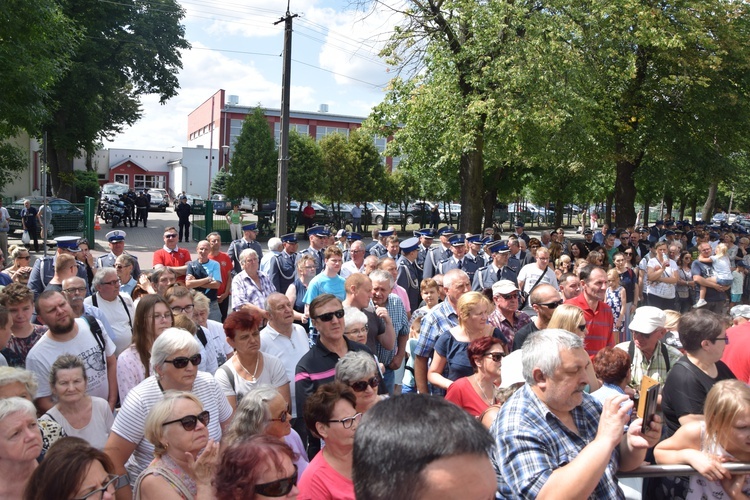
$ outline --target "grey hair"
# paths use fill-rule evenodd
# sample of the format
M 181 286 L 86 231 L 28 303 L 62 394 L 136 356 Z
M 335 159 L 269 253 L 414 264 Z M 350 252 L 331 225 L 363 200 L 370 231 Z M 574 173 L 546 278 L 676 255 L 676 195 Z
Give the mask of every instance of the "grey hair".
M 374 357 L 370 354 L 363 351 L 349 351 L 346 355 L 339 359 L 335 368 L 335 380 L 342 383 L 347 384 L 363 379 L 371 374 L 379 375 L 378 367 Z
M 179 350 L 188 349 L 188 357 L 199 353 L 201 349 L 201 345 L 197 339 L 189 332 L 183 329 L 171 327 L 164 330 L 154 342 L 151 351 L 150 366 L 153 373 L 156 367 L 161 368 L 164 364 L 165 360 Z
M 135 263 L 135 259 L 130 255 L 123 253 L 121 255 L 116 258 L 116 263 L 127 266 L 132 265 Z
M 234 417 L 226 435 L 226 440 L 227 444 L 231 444 L 242 439 L 258 434 L 264 433 L 269 424 L 271 417 L 269 403 L 281 395 L 277 389 L 271 385 L 267 384 L 263 384 L 258 386 L 243 396 L 237 407 Z
M 36 396 L 38 385 L 34 373 L 26 369 L 13 367 L 0 367 L 0 387 L 16 382 L 22 383 L 26 388 L 33 400 Z
M 388 272 L 383 270 L 376 270 L 371 272 L 369 276 L 372 282 L 388 282 L 392 289 L 394 285 L 394 280 L 392 275 Z
M 583 339 L 568 331 L 561 329 L 544 329 L 530 335 L 524 343 L 522 354 L 522 365 L 524 380 L 531 386 L 535 385 L 533 374 L 534 369 L 540 369 L 546 378 L 552 376 L 561 363 L 560 350 L 571 350 L 583 348 Z
M 344 307 L 345 313 L 344 318 L 345 328 L 354 324 L 362 324 L 366 325 L 368 322 L 368 317 L 362 311 L 357 308 L 353 307 Z
M 239 259 L 241 263 L 244 263 L 247 257 L 252 255 L 253 256 L 258 257 L 258 256 L 257 252 L 253 249 L 251 248 L 247 248 L 240 253 Z
M 193 301 L 194 309 L 206 310 L 210 310 L 210 300 L 205 294 L 201 293 L 196 293 L 193 297 Z
M 279 251 L 283 248 L 283 244 L 280 238 L 274 237 L 270 238 L 268 242 L 268 246 L 269 250 L 274 251 Z
M 92 283 L 92 288 L 97 289 L 102 283 L 108 275 L 113 274 L 117 277 L 117 270 L 113 267 L 105 267 L 97 270 L 94 276 Z
M 460 269 L 451 269 L 443 275 L 443 288 L 450 288 L 454 280 L 460 277 L 464 277 L 468 280 L 468 274 L 464 271 Z
M 36 408 L 33 403 L 26 399 L 19 397 L 11 397 L 11 398 L 0 399 L 0 421 L 1 421 L 11 414 L 23 412 L 32 417 L 36 420 Z

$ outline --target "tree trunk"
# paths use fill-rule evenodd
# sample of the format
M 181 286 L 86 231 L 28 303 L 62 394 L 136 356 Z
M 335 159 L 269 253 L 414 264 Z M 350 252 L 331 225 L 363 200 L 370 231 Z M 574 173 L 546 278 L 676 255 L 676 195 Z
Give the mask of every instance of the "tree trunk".
M 492 189 L 485 191 L 483 198 L 484 220 L 484 228 L 488 228 L 493 227 L 493 220 L 494 206 L 496 202 L 497 196 L 497 188 L 493 187 Z
M 687 204 L 687 200 L 684 196 L 680 201 L 679 214 L 679 220 L 684 220 L 685 216 L 685 212 Z
M 618 143 L 618 158 L 616 166 L 615 198 L 617 209 L 616 218 L 615 222 L 617 227 L 627 227 L 634 224 L 636 217 L 635 206 L 636 190 L 634 178 L 635 173 L 642 158 L 642 152 L 636 161 L 628 160 L 623 154 L 624 145 Z M 644 221 L 648 221 L 644 213 Z
M 706 222 L 710 222 L 712 217 L 715 203 L 718 186 L 718 181 L 713 181 L 709 187 L 707 198 L 703 206 L 702 213 L 702 220 Z
M 614 192 L 610 191 L 606 196 L 605 205 L 605 217 L 604 222 L 610 229 L 613 229 L 612 222 L 612 218 L 611 216 L 614 197 Z M 619 209 L 618 212 L 619 214 Z
M 665 212 L 666 215 L 665 218 L 671 218 L 674 204 L 674 198 L 671 192 L 667 192 L 664 196 Z
M 68 200 L 76 200 L 75 177 L 73 171 L 73 161 L 69 158 L 66 150 L 55 149 L 51 146 L 52 142 L 51 140 L 48 150 L 48 157 L 47 161 L 50 175 L 51 186 L 53 195 Z
M 692 223 L 694 226 L 696 222 L 697 206 L 697 198 L 693 197 L 690 201 L 690 206 L 692 213 Z
M 554 200 L 555 204 L 555 217 L 554 228 L 563 227 L 564 207 L 562 199 L 559 197 Z
M 459 230 L 463 232 L 479 233 L 482 220 L 482 198 L 476 193 L 484 193 L 483 170 L 483 141 L 482 130 L 478 130 L 474 143 L 474 149 L 461 155 L 459 174 L 461 189 L 461 202 L 462 208 L 459 223 Z
M 651 199 L 647 197 L 644 201 L 643 217 L 642 218 L 641 225 L 644 227 L 648 227 L 649 223 L 648 223 L 650 215 L 650 207 Z

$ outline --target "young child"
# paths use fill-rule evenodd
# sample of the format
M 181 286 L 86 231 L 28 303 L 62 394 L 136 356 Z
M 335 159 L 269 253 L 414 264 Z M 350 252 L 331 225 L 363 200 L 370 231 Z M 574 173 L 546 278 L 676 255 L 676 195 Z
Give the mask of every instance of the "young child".
M 737 260 L 737 267 L 732 271 L 733 281 L 731 287 L 731 301 L 730 308 L 740 303 L 742 298 L 745 277 L 747 273 L 747 268 L 742 260 Z
M 659 443 L 653 451 L 658 464 L 688 464 L 701 474 L 690 476 L 687 499 L 713 498 L 743 498 L 750 493 L 750 486 L 746 473 L 730 474 L 722 464 L 727 461 L 750 462 L 750 445 L 747 438 L 747 430 L 750 425 L 750 389 L 744 382 L 737 380 L 726 380 L 716 383 L 707 395 L 704 410 L 705 420 L 688 422 L 680 427 L 673 436 Z
M 722 286 L 731 286 L 733 283 L 733 277 L 729 258 L 726 256 L 728 248 L 725 243 L 721 243 L 716 246 L 715 254 L 707 258 L 699 256 L 698 258 L 700 262 L 713 265 L 714 276 L 705 279 L 713 281 Z M 698 308 L 705 306 L 707 303 L 705 299 L 706 293 L 706 287 L 700 287 L 700 298 L 693 307 Z
M 606 296 L 605 301 L 610 307 L 612 311 L 614 322 L 613 331 L 618 332 L 618 337 L 622 336 L 622 329 L 624 317 L 622 313 L 623 307 L 626 303 L 626 293 L 625 288 L 621 285 L 618 271 L 614 268 L 607 271 L 607 279 L 608 287 L 606 291 Z M 629 339 L 619 338 L 619 343 Z
M 415 312 L 410 326 L 409 337 L 405 350 L 407 359 L 405 365 L 406 368 L 403 376 L 401 388 L 401 393 L 404 394 L 411 392 L 416 392 L 416 384 L 414 376 L 414 359 L 412 352 L 416 345 L 419 337 L 419 333 L 421 326 L 422 319 L 426 314 L 426 310 L 420 309 Z

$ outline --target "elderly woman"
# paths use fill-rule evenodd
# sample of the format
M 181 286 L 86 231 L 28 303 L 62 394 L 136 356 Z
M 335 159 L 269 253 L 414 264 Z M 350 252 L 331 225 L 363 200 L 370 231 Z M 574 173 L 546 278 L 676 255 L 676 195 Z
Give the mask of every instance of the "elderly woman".
M 368 328 L 368 318 L 362 311 L 354 307 L 345 307 L 344 325 L 344 334 L 347 339 L 362 344 L 367 344 Z
M 240 255 L 240 260 L 243 270 L 233 278 L 231 291 L 232 299 L 232 306 L 235 311 L 247 305 L 254 307 L 256 311 L 264 311 L 264 305 L 267 298 L 270 294 L 276 291 L 275 287 L 267 275 L 259 270 L 259 258 L 255 250 L 249 248 L 242 251 Z
M 439 337 L 436 344 L 432 362 L 428 370 L 428 380 L 434 385 L 446 390 L 459 378 L 472 375 L 474 371 L 467 352 L 471 342 L 482 337 L 495 337 L 504 342 L 505 340 L 500 330 L 487 323 L 488 316 L 493 307 L 491 303 L 481 292 L 469 292 L 461 296 L 456 307 L 456 312 L 458 316 L 458 325 Z M 448 369 L 447 377 L 443 375 L 446 365 Z
M 352 477 L 352 455 L 355 432 L 362 414 L 356 411 L 356 396 L 350 388 L 340 383 L 334 382 L 322 386 L 311 396 L 307 400 L 304 411 L 305 423 L 312 434 L 325 441 L 325 446 L 312 460 L 299 482 L 299 500 L 335 499 L 346 500 L 355 498 Z
M 12 334 L 7 346 L 0 352 L 6 359 L 8 366 L 24 368 L 27 355 L 30 350 L 47 330 L 48 326 L 38 325 L 31 322 L 34 311 L 34 293 L 25 285 L 18 283 L 13 283 L 0 290 L 0 304 L 8 309 L 12 322 L 11 330 Z
M 356 411 L 363 414 L 374 405 L 382 399 L 378 394 L 378 389 L 381 379 L 380 373 L 375 358 L 371 355 L 362 351 L 351 351 L 337 361 L 335 380 L 348 386 L 355 392 L 357 400 L 356 405 Z
M 57 400 L 57 404 L 41 417 L 41 420 L 51 420 L 60 424 L 67 435 L 81 438 L 97 449 L 102 449 L 106 443 L 108 435 L 114 421 L 114 417 L 107 401 L 101 398 L 90 396 L 86 394 L 87 382 L 86 371 L 83 363 L 78 357 L 71 355 L 62 355 L 52 364 L 49 379 L 53 397 Z
M 119 477 L 114 474 L 114 467 L 109 457 L 100 450 L 91 446 L 87 441 L 74 437 L 66 437 L 57 442 L 51 449 L 45 459 L 33 473 L 24 494 L 24 500 L 45 500 L 53 498 L 67 499 L 74 498 L 78 499 L 105 500 L 113 499 Z
M 173 314 L 167 301 L 159 295 L 151 294 L 142 297 L 136 308 L 133 326 L 132 344 L 118 356 L 117 365 L 117 374 L 118 390 L 121 403 L 124 402 L 129 392 L 140 383 L 151 375 L 150 368 L 151 349 L 154 342 L 165 329 L 170 328 L 173 324 Z
M 37 458 L 42 450 L 42 438 L 37 428 L 36 410 L 33 404 L 25 399 L 16 397 L 0 400 L 0 498 L 14 499 L 21 498 L 27 482 L 37 466 Z
M 261 500 L 268 497 L 292 500 L 298 498 L 299 491 L 296 486 L 298 474 L 297 468 L 294 463 L 294 452 L 287 446 L 275 438 L 267 435 L 256 435 L 230 445 L 224 452 L 213 483 L 217 500 Z
M 228 344 L 222 323 L 218 321 L 208 319 L 210 304 L 210 300 L 203 294 L 195 294 L 193 298 L 194 307 L 192 320 L 202 329 L 202 332 L 206 339 L 206 348 L 208 353 L 216 357 L 217 367 L 222 366 L 233 353 L 232 347 Z
M 138 283 L 132 275 L 132 273 L 135 261 L 133 257 L 127 254 L 123 253 L 116 258 L 114 267 L 117 271 L 117 275 L 121 282 L 120 291 L 132 296 L 132 293 Z
M 33 373 L 22 368 L 4 367 L 0 367 L 0 400 L 15 397 L 19 397 L 27 400 L 33 403 L 36 396 L 38 386 Z M 42 448 L 39 458 L 40 462 L 45 455 L 48 449 L 59 439 L 65 435 L 61 425 L 53 421 L 39 419 L 38 426 L 43 441 Z
M 551 318 L 547 328 L 552 329 L 561 329 L 566 330 L 580 337 L 585 339 L 587 332 L 587 327 L 583 311 L 578 307 L 568 304 L 562 304 L 556 308 Z M 586 368 L 589 384 L 586 392 L 592 392 L 598 389 L 601 385 L 597 377 L 592 364 L 589 364 Z
M 621 349 L 608 346 L 598 352 L 594 358 L 593 362 L 594 370 L 598 379 L 602 382 L 602 386 L 597 390 L 590 394 L 603 404 L 608 399 L 617 395 L 626 394 L 625 390 L 628 386 L 631 376 L 631 359 L 627 352 Z
M 128 474 L 131 485 L 154 457 L 154 446 L 145 438 L 144 431 L 145 422 L 150 409 L 163 398 L 165 391 L 171 390 L 192 392 L 211 416 L 208 426 L 209 437 L 217 443 L 221 440 L 223 429 L 228 426 L 233 412 L 220 387 L 211 375 L 197 370 L 200 360 L 200 342 L 189 333 L 180 329 L 168 328 L 153 343 L 150 362 L 152 375 L 130 391 L 115 419 L 105 450 L 114 463 L 117 475 Z
M 299 322 L 307 328 L 309 318 L 305 312 L 305 304 L 304 299 L 308 286 L 317 273 L 316 262 L 315 258 L 309 254 L 304 254 L 299 256 L 296 263 L 297 271 L 297 277 L 292 285 L 290 285 L 285 293 L 293 305 L 295 313 L 295 321 Z
M 471 342 L 468 347 L 467 354 L 470 362 L 475 371 L 473 375 L 459 379 L 448 388 L 445 399 L 462 408 L 474 417 L 479 417 L 488 407 L 497 403 L 495 395 L 497 386 L 501 379 L 501 370 L 502 360 L 505 354 L 501 340 L 493 337 L 482 337 Z
M 210 440 L 208 429 L 211 417 L 196 396 L 189 392 L 167 391 L 163 399 L 155 404 L 149 413 L 145 423 L 145 435 L 154 447 L 154 459 L 136 480 L 134 499 L 152 499 L 167 500 L 212 498 L 213 494 L 211 483 L 219 454 L 219 444 Z
M 287 402 L 291 401 L 289 382 L 283 363 L 276 357 L 260 351 L 260 328 L 262 321 L 261 317 L 253 312 L 246 310 L 240 310 L 232 313 L 228 316 L 224 324 L 227 341 L 235 350 L 235 354 L 223 365 L 217 371 L 215 375 L 217 381 L 222 388 L 231 406 L 235 408 L 244 395 L 248 393 L 255 387 L 262 384 L 269 384 L 278 389 Z
M 303 473 L 308 464 L 307 456 L 300 436 L 291 426 L 291 415 L 288 403 L 277 389 L 269 385 L 261 385 L 249 392 L 239 404 L 234 419 L 225 436 L 224 445 L 231 445 L 255 435 L 262 434 L 274 437 L 283 442 L 295 452 L 296 456 L 294 462 L 299 474 Z

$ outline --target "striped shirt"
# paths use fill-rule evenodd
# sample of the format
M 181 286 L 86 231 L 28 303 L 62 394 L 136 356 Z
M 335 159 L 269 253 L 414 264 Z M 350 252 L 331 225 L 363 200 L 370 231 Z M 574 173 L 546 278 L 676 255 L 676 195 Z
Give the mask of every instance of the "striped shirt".
M 416 347 L 413 353 L 416 356 L 431 357 L 436 342 L 439 336 L 448 331 L 453 327 L 458 325 L 458 317 L 453 307 L 447 299 L 434 307 L 423 319 Z
M 130 391 L 116 417 L 111 431 L 131 443 L 136 444 L 136 448 L 126 464 L 132 486 L 141 472 L 149 465 L 154 458 L 154 446 L 144 437 L 144 428 L 146 419 L 152 407 L 163 397 L 163 393 L 155 377 L 150 376 Z M 217 442 L 221 441 L 222 433 L 220 424 L 232 418 L 233 411 L 217 381 L 208 373 L 198 372 L 191 392 L 202 402 L 204 410 L 209 411 L 211 418 L 208 426 L 209 438 Z
M 402 301 L 399 297 L 392 293 L 388 295 L 385 307 L 390 317 L 397 337 L 402 336 L 408 336 L 409 332 L 409 325 L 407 317 L 406 310 Z M 378 360 L 388 367 L 396 353 L 397 345 L 391 350 L 387 350 L 378 342 L 376 345 L 376 353 Z
M 260 283 L 260 288 L 255 282 L 245 271 L 243 271 L 235 276 L 232 281 L 231 293 L 232 297 L 232 306 L 235 311 L 241 308 L 241 306 L 248 303 L 264 309 L 265 305 L 265 301 L 268 296 L 277 290 L 268 276 L 262 272 L 258 271 L 258 275 Z

